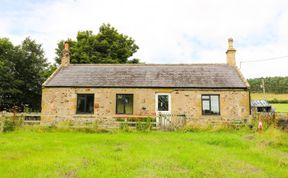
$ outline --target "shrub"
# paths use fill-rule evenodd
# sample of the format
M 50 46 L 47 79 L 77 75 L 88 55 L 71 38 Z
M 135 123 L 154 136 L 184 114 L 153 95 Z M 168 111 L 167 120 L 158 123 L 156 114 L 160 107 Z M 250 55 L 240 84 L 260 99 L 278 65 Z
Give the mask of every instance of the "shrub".
M 147 117 L 143 119 L 143 122 L 139 121 L 136 123 L 136 130 L 139 131 L 151 131 L 152 129 L 152 123 L 151 123 L 153 119 L 154 118 L 148 117 Z
M 16 124 L 13 119 L 9 118 L 10 117 L 5 117 L 3 123 L 3 132 L 5 132 L 14 131 L 16 127 Z
M 130 130 L 127 122 L 126 121 L 121 123 L 120 124 L 120 130 L 125 132 L 129 132 Z
M 6 132 L 13 131 L 17 128 L 22 127 L 24 123 L 24 121 L 23 117 L 0 117 L 0 132 Z

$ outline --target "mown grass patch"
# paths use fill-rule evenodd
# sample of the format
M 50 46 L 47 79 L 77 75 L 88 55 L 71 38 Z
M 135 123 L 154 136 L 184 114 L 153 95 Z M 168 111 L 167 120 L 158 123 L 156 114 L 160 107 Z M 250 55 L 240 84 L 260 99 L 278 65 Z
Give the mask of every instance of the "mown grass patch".
M 275 108 L 276 112 L 288 112 L 288 104 L 272 104 L 272 107 Z
M 288 175 L 288 134 L 275 129 L 269 129 L 261 134 L 246 131 L 196 132 L 125 132 L 94 133 L 70 132 L 53 130 L 48 132 L 47 131 L 31 129 L 21 129 L 14 132 L 0 134 L 0 175 L 3 177 L 206 177 L 284 177 Z

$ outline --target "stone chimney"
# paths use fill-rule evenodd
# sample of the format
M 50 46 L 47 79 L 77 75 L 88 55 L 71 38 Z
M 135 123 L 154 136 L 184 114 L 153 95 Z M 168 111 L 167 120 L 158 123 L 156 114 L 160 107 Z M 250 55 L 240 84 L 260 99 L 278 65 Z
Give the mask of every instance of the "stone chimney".
M 70 55 L 69 46 L 68 42 L 65 42 L 64 44 L 64 48 L 62 52 L 62 56 L 61 63 L 62 66 L 66 66 L 70 64 Z
M 228 41 L 228 48 L 226 52 L 227 60 L 227 64 L 231 66 L 236 66 L 236 64 L 235 55 L 236 51 L 233 46 L 233 38 L 229 38 Z

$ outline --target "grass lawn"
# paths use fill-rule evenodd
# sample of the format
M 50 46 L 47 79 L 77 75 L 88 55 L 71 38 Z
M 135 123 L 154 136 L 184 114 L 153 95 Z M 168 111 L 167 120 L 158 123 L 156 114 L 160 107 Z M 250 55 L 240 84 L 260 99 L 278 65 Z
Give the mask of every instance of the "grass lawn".
M 272 105 L 276 110 L 276 112 L 288 112 L 288 104 L 272 104 Z
M 0 177 L 53 177 L 287 177 L 288 173 L 288 134 L 275 129 L 271 129 L 261 134 L 244 131 L 224 132 L 150 132 L 146 133 L 140 132 L 124 133 L 126 132 L 106 133 L 63 132 L 57 131 L 45 132 L 37 131 L 21 130 L 9 133 L 0 133 Z

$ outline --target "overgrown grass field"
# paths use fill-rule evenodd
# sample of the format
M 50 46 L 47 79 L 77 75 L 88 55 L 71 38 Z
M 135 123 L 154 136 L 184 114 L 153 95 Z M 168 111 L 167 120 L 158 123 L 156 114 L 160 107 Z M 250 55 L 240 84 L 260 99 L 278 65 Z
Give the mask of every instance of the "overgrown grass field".
M 262 93 L 251 93 L 251 99 L 256 100 L 258 100 L 266 98 L 266 100 L 271 100 L 275 99 L 280 100 L 288 100 L 288 93 L 283 94 L 267 93 L 265 95 Z
M 50 132 L 22 130 L 8 133 L 0 133 L 0 173 L 1 177 L 107 177 L 287 177 L 288 173 L 288 134 L 275 129 L 271 129 L 261 134 L 244 131 L 220 132 L 136 132 L 95 133 L 71 132 L 50 131 Z

